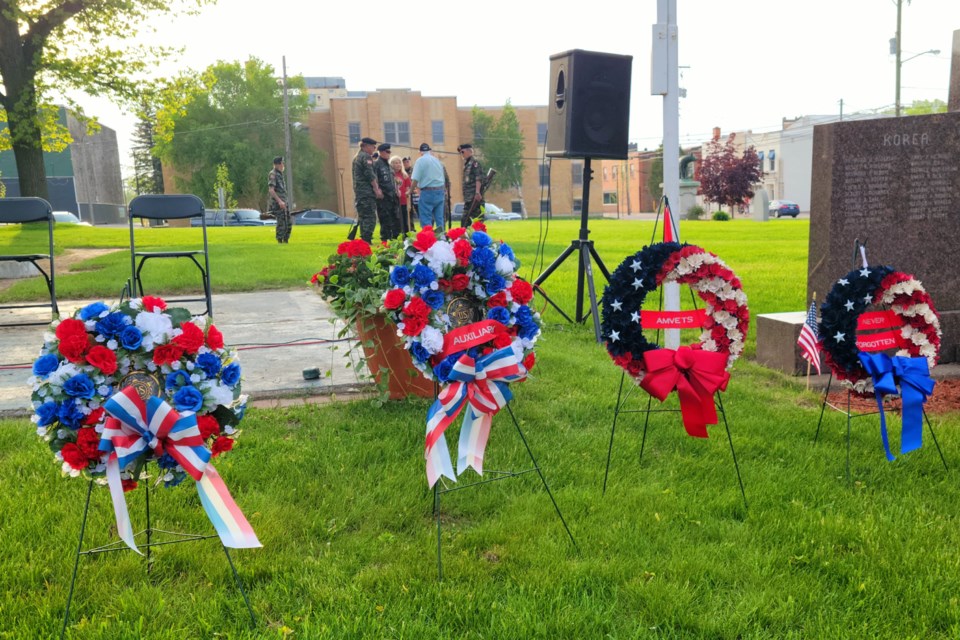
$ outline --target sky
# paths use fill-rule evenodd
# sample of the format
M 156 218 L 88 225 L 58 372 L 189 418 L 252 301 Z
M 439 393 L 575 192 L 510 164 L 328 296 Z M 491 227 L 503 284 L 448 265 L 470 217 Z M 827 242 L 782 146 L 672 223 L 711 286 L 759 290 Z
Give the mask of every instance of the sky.
M 234 61 L 257 57 L 280 71 L 285 55 L 288 75 L 343 77 L 350 91 L 405 87 L 429 96 L 456 96 L 460 106 L 544 105 L 549 101 L 549 55 L 577 48 L 633 56 L 629 139 L 641 148 L 657 149 L 663 132 L 663 98 L 650 94 L 650 57 L 652 25 L 657 22 L 657 0 L 599 0 L 595 2 L 508 0 L 461 2 L 438 0 L 323 2 L 319 0 L 222 0 L 193 16 L 158 19 L 138 40 L 185 48 L 178 60 L 157 68 L 161 76 L 189 68 L 200 70 L 219 60 Z M 691 146 L 709 140 L 712 130 L 765 132 L 781 129 L 782 118 L 831 114 L 847 113 L 893 107 L 895 95 L 895 58 L 889 52 L 897 21 L 896 0 L 725 0 L 677 0 L 680 85 L 688 93 L 680 101 L 680 144 Z M 960 0 L 904 0 L 902 14 L 902 56 L 901 103 L 908 105 L 916 99 L 947 101 L 953 32 L 960 29 Z M 84 109 L 118 132 L 122 164 L 127 165 L 134 119 L 106 101 L 79 97 Z

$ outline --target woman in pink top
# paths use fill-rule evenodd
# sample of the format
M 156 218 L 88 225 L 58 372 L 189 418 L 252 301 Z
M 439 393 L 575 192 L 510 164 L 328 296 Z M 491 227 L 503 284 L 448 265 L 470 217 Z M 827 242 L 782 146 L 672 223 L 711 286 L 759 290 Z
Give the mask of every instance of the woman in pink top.
M 398 156 L 394 156 L 389 163 L 394 173 L 394 178 L 399 196 L 400 206 L 400 213 L 401 233 L 405 234 L 411 231 L 415 231 L 410 223 L 407 204 L 408 200 L 408 195 L 412 181 L 410 177 L 404 169 L 402 163 L 402 159 Z

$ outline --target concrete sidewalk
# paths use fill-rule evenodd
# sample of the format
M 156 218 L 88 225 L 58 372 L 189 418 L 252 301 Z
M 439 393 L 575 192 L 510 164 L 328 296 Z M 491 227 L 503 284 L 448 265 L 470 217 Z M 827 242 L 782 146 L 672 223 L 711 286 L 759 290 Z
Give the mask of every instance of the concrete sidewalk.
M 284 405 L 287 398 L 310 398 L 314 402 L 332 394 L 355 394 L 371 390 L 370 383 L 360 383 L 345 354 L 350 343 L 334 341 L 342 323 L 333 324 L 329 321 L 336 316 L 320 296 L 307 289 L 292 291 L 267 291 L 251 293 L 213 295 L 214 320 L 227 344 L 239 349 L 243 373 L 243 392 L 249 394 L 252 402 L 259 406 Z M 0 417 L 22 416 L 31 414 L 30 390 L 26 382 L 43 341 L 44 326 L 0 328 Z M 49 317 L 49 309 L 2 311 L 0 322 L 45 320 Z M 92 301 L 59 301 L 61 313 L 66 317 Z M 320 368 L 320 380 L 303 380 L 303 369 Z M 197 303 L 179 305 L 173 300 L 170 306 L 184 306 L 195 311 Z M 300 344 L 283 345 L 296 341 Z

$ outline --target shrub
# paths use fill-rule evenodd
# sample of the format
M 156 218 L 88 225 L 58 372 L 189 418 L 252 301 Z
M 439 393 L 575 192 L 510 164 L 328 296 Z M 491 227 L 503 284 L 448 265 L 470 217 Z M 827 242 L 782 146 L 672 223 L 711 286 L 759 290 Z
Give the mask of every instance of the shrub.
M 705 212 L 704 208 L 699 205 L 692 205 L 687 211 L 687 220 L 698 220 L 702 217 Z
M 712 216 L 712 219 L 716 221 L 729 221 L 730 217 L 727 213 L 721 210 L 715 211 Z

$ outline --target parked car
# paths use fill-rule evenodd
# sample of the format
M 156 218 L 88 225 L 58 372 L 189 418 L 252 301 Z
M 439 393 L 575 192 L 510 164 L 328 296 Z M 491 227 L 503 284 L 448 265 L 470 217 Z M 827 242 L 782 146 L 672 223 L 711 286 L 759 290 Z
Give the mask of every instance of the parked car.
M 491 221 L 503 221 L 518 220 L 523 219 L 521 215 L 517 213 L 505 211 L 496 205 L 489 203 L 485 203 L 485 219 Z M 455 203 L 452 215 L 453 220 L 458 220 L 462 219 L 464 211 L 464 203 Z
M 294 224 L 302 225 L 311 224 L 353 224 L 355 221 L 351 218 L 340 216 L 334 212 L 322 209 L 310 209 L 294 216 Z
M 74 224 L 84 226 L 92 226 L 90 223 L 82 221 L 74 213 L 67 211 L 52 211 L 55 223 L 70 224 Z
M 785 200 L 772 200 L 769 205 L 768 212 L 778 217 L 790 216 L 796 218 L 800 212 L 799 206 L 796 202 Z
M 261 212 L 253 209 L 230 209 L 226 210 L 220 209 L 207 209 L 204 215 L 207 227 L 214 226 L 276 226 L 276 219 L 261 220 Z M 201 222 L 199 218 L 191 218 L 191 226 L 201 226 Z

